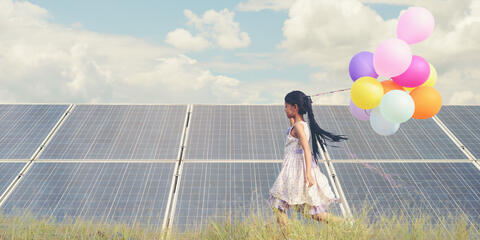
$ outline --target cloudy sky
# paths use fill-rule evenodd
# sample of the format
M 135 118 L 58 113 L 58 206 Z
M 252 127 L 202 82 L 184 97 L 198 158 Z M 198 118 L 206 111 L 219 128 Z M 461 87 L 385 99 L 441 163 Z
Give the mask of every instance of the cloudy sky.
M 184 1 L 167 2 L 150 0 L 141 1 L 74 1 L 40 0 L 22 1 L 0 0 L 0 101 L 4 103 L 159 103 L 176 104 L 195 103 L 228 104 L 283 104 L 283 97 L 291 90 L 301 90 L 309 94 L 351 87 L 352 83 L 348 73 L 348 63 L 353 55 L 361 51 L 374 51 L 380 42 L 395 36 L 398 15 L 410 6 L 421 6 L 430 10 L 435 18 L 436 25 L 433 33 L 426 41 L 411 45 L 413 54 L 422 56 L 436 68 L 438 73 L 437 89 L 442 96 L 444 104 L 480 104 L 480 1 L 466 0 L 426 0 L 420 1 L 400 0 L 296 0 Z M 313 98 L 315 104 L 349 104 L 349 92 Z

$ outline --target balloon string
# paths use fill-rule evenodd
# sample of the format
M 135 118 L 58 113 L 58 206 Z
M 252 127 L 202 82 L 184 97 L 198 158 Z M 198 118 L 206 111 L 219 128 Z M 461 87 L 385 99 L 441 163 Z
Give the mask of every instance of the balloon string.
M 324 92 L 312 95 L 310 96 L 313 97 L 323 95 L 333 93 L 345 91 L 352 89 L 350 88 L 345 88 L 347 89 L 342 89 L 326 92 Z
M 352 88 L 345 88 L 347 89 L 342 89 L 331 91 L 318 93 L 318 94 L 311 95 L 310 97 L 313 97 L 327 94 L 339 92 L 350 90 Z M 391 80 L 392 80 L 392 78 L 388 79 Z

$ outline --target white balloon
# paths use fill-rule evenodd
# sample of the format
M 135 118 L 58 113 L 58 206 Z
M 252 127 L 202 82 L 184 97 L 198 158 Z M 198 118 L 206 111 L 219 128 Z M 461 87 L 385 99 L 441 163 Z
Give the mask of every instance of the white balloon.
M 384 118 L 392 122 L 398 123 L 402 123 L 408 120 L 413 116 L 415 108 L 415 104 L 413 98 L 407 92 L 400 90 L 391 90 L 384 95 L 381 100 L 380 105 L 379 103 L 381 113 Z
M 370 124 L 372 128 L 377 134 L 385 136 L 391 135 L 397 132 L 399 128 L 400 124 L 401 123 L 398 123 L 392 122 L 384 118 L 380 111 L 380 107 L 373 108 L 370 114 Z

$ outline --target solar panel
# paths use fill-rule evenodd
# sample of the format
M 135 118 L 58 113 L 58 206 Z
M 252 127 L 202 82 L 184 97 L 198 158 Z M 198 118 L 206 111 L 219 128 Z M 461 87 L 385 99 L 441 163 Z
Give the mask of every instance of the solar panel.
M 24 162 L 0 162 L 0 196 L 4 194 L 10 184 L 17 178 L 20 173 L 21 169 L 27 164 Z
M 456 137 L 477 159 L 480 159 L 480 116 L 479 118 L 480 110 L 480 106 L 443 106 L 437 116 Z
M 335 134 L 343 134 L 348 136 L 349 140 L 338 143 L 332 143 L 327 147 L 331 159 L 347 160 L 350 159 L 443 159 L 447 160 L 458 159 L 468 159 L 454 143 L 441 129 L 432 119 L 411 119 L 401 125 L 397 133 L 389 136 L 381 136 L 374 132 L 368 121 L 360 121 L 353 117 L 347 106 L 321 106 L 315 105 L 314 110 L 315 118 L 320 127 Z
M 282 163 L 248 162 L 225 163 L 217 162 L 184 162 L 179 184 L 176 203 L 173 205 L 175 209 L 172 225 L 180 231 L 184 231 L 187 229 L 195 230 L 201 227 L 209 224 L 209 220 L 218 221 L 230 220 L 233 222 L 244 220 L 249 215 L 250 211 L 260 214 L 265 217 L 274 216 L 268 202 L 269 190 L 272 186 L 280 171 Z M 332 204 L 330 210 L 333 213 L 341 216 L 341 211 L 338 204 Z M 320 166 L 323 173 L 327 174 L 323 162 Z M 292 216 L 293 210 L 291 210 L 288 215 Z
M 0 104 L 0 159 L 31 159 L 36 151 L 65 112 L 70 105 L 28 105 Z
M 48 217 L 53 216 L 57 221 L 61 221 L 67 217 L 75 217 L 107 223 L 120 223 L 145 225 L 149 222 L 153 228 L 158 228 L 162 224 L 166 210 L 172 179 L 174 173 L 175 163 L 133 163 L 119 162 L 113 163 L 35 162 L 1 207 L 4 214 L 20 214 L 27 211 L 37 216 Z
M 41 159 L 167 159 L 178 159 L 180 145 L 186 114 L 187 105 L 77 105 L 74 109 L 39 157 Z
M 290 124 L 288 119 L 285 114 L 283 106 L 259 105 L 194 105 L 191 116 L 187 141 L 187 146 L 184 153 L 184 160 L 207 159 L 227 159 L 231 160 L 238 159 L 257 159 L 261 160 L 268 159 L 272 160 L 283 159 L 286 131 Z
M 471 162 L 457 162 L 453 163 L 439 162 L 413 162 L 407 163 L 403 162 L 351 163 L 334 162 L 333 165 L 335 169 L 340 183 L 351 210 L 358 213 L 364 207 L 370 210 L 369 216 L 373 218 L 383 215 L 389 216 L 403 212 L 407 216 L 413 217 L 422 212 L 431 216 L 434 220 L 440 217 L 447 217 L 449 213 L 453 215 L 466 213 L 472 222 L 476 223 L 480 222 L 480 172 Z

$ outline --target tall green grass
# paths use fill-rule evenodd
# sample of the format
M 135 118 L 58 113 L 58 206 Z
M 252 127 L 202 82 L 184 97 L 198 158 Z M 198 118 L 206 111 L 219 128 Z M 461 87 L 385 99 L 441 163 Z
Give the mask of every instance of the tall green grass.
M 362 211 L 353 218 L 351 222 L 333 223 L 326 224 L 318 222 L 301 213 L 290 210 L 292 214 L 288 221 L 288 230 L 286 238 L 275 218 L 276 211 L 270 216 L 265 217 L 264 215 L 252 212 L 236 221 L 231 221 L 229 216 L 225 214 L 224 220 L 218 220 L 209 219 L 208 224 L 182 231 L 174 226 L 168 231 L 156 230 L 152 227 L 140 226 L 131 226 L 124 224 L 109 224 L 79 219 L 67 219 L 59 223 L 51 218 L 38 218 L 29 213 L 21 216 L 0 216 L 0 239 L 239 239 L 243 240 L 250 239 L 385 239 L 480 239 L 478 227 L 468 223 L 467 216 L 456 216 L 452 218 L 432 222 L 428 216 L 420 214 L 414 217 L 404 215 L 382 216 L 373 221 L 368 215 L 368 211 Z M 454 224 L 445 224 L 447 221 Z

